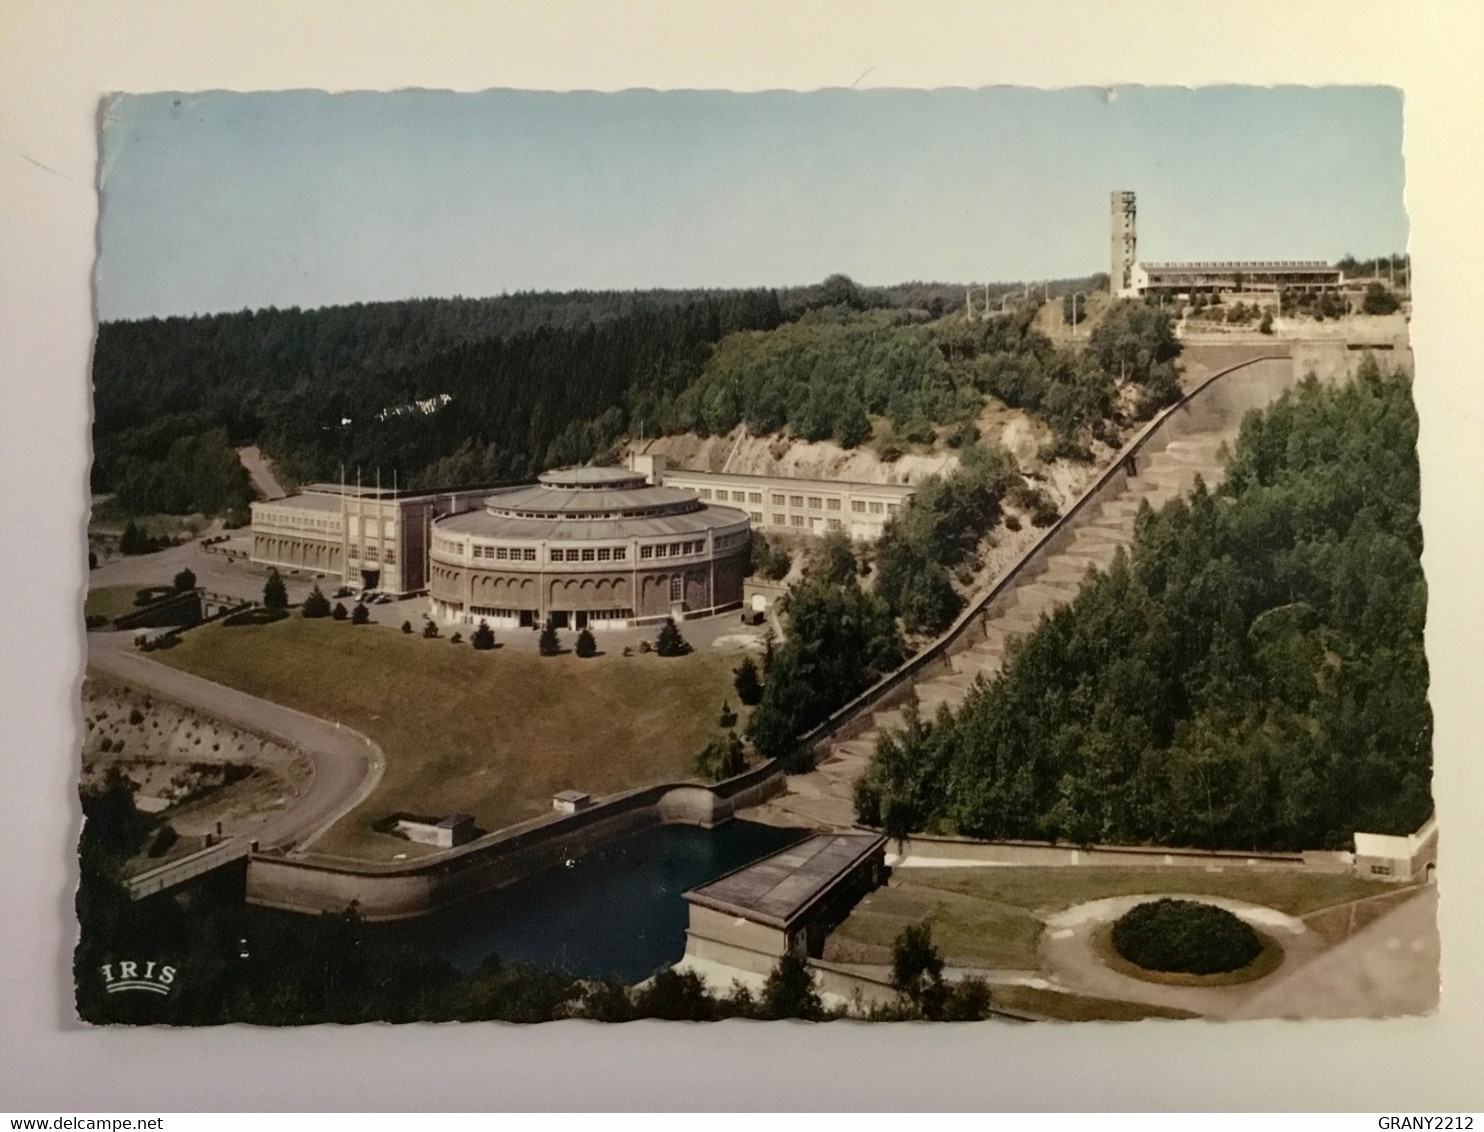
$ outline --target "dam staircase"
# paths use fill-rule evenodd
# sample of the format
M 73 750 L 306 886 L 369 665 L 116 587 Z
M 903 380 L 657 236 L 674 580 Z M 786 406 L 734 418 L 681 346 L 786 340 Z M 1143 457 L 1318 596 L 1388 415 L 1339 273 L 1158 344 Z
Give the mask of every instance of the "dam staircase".
M 1239 363 L 1231 371 L 1254 367 L 1256 380 L 1196 406 L 1197 392 L 1171 412 L 1189 407 L 1173 437 L 1135 449 L 1114 465 L 1115 477 L 1105 476 L 1066 519 L 1044 537 L 1042 553 L 1030 552 L 996 585 L 977 620 L 981 630 L 963 623 L 934 645 L 942 657 L 859 708 L 848 722 L 814 745 L 814 766 L 805 773 L 788 775 L 782 792 L 742 816 L 770 824 L 816 828 L 844 828 L 854 824 L 853 786 L 867 768 L 881 736 L 906 727 L 905 707 L 914 695 L 921 718 L 932 719 L 942 707 L 958 709 L 979 680 L 991 680 L 1003 667 L 1009 642 L 1034 630 L 1044 617 L 1073 600 L 1089 573 L 1109 567 L 1119 549 L 1132 546 L 1136 516 L 1144 503 L 1155 509 L 1191 490 L 1198 475 L 1212 488 L 1224 478 L 1225 450 L 1235 441 L 1245 410 L 1265 406 L 1292 383 L 1292 362 L 1270 356 Z

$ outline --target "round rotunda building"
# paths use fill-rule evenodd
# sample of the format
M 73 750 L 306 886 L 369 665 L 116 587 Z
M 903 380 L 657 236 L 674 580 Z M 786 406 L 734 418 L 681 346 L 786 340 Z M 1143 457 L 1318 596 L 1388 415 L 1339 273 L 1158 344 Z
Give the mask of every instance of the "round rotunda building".
M 650 485 L 642 474 L 618 468 L 582 467 L 543 472 L 536 484 L 505 489 L 488 496 L 483 509 L 437 518 L 431 525 L 429 593 L 434 618 L 452 624 L 487 622 L 494 628 L 537 627 L 552 619 L 558 627 L 620 628 L 718 613 L 742 604 L 745 563 L 751 536 L 747 513 L 707 503 L 690 491 Z

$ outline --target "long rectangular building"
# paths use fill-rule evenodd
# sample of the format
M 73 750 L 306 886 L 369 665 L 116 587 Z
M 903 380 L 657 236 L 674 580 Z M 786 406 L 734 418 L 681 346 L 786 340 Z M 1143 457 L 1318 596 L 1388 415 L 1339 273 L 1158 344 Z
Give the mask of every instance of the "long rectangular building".
M 834 531 L 844 531 L 854 540 L 872 541 L 881 537 L 887 521 L 916 493 L 913 486 L 694 471 L 667 467 L 662 456 L 644 455 L 632 457 L 633 469 L 646 474 L 651 483 L 695 492 L 702 499 L 746 511 L 754 530 L 821 535 Z
M 397 594 L 417 593 L 428 587 L 429 532 L 434 518 L 477 509 L 496 487 L 462 487 L 439 492 L 411 492 L 366 486 L 317 483 L 305 486 L 299 493 L 278 500 L 252 503 L 252 561 L 259 565 L 321 574 L 345 584 Z
M 1135 263 L 1131 270 L 1131 286 L 1119 293 L 1132 296 L 1159 295 L 1188 295 L 1220 293 L 1275 292 L 1281 290 L 1318 291 L 1338 288 L 1343 282 L 1343 273 L 1337 268 L 1321 261 L 1217 261 L 1181 263 Z

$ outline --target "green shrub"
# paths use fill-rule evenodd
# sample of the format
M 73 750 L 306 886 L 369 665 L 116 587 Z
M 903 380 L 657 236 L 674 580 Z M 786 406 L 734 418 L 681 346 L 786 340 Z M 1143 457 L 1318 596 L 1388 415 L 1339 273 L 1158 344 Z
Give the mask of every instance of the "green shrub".
M 276 569 L 272 569 L 264 587 L 263 604 L 266 609 L 273 611 L 280 611 L 288 608 L 288 598 L 286 586 Z
M 541 656 L 546 657 L 557 656 L 561 651 L 560 640 L 554 622 L 548 619 L 541 632 L 538 644 L 538 650 Z
M 301 608 L 301 616 L 308 619 L 324 618 L 331 615 L 331 607 L 328 599 L 316 584 L 304 601 Z
M 743 745 L 735 732 L 729 730 L 709 741 L 697 757 L 696 766 L 697 772 L 706 778 L 717 781 L 739 774 L 745 769 L 745 755 Z
M 401 627 L 401 631 L 405 634 L 411 634 L 413 631 L 410 621 L 404 620 Z
M 1146 970 L 1207 975 L 1237 970 L 1253 962 L 1262 951 L 1262 940 L 1248 924 L 1224 908 L 1197 901 L 1164 898 L 1136 905 L 1113 925 L 1112 944 L 1121 957 Z
M 675 623 L 674 618 L 667 618 L 665 622 L 661 627 L 655 643 L 655 650 L 658 655 L 664 657 L 676 657 L 685 655 L 691 652 L 692 648 L 684 639 Z
M 575 646 L 576 655 L 580 658 L 591 658 L 596 655 L 597 651 L 595 638 L 589 628 L 583 628 L 578 635 Z
M 340 602 L 336 602 L 333 608 L 332 615 L 334 620 L 339 621 L 345 620 L 348 616 L 348 612 L 344 604 Z
M 179 839 L 178 833 L 171 824 L 167 823 L 158 830 L 149 847 L 147 853 L 149 857 L 160 857 L 170 850 Z
M 495 646 L 495 634 L 486 621 L 482 619 L 470 637 L 471 646 L 476 650 L 485 651 L 492 650 Z
M 369 608 L 362 602 L 357 602 L 351 614 L 351 623 L 354 625 L 363 625 L 368 623 L 370 619 Z
M 194 589 L 196 585 L 196 575 L 188 568 L 183 568 L 174 576 L 173 585 L 176 591 L 182 592 Z
M 422 636 L 426 639 L 436 639 L 439 635 L 439 630 L 436 623 L 430 619 L 424 622 Z
M 763 690 L 756 663 L 749 657 L 745 657 L 734 671 L 734 685 L 740 700 L 745 706 L 756 706 L 762 698 Z

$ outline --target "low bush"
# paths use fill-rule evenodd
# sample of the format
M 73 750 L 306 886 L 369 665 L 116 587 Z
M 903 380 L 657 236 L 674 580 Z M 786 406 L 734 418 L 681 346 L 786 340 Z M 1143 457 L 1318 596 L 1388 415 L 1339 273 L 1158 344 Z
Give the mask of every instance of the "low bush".
M 1152 971 L 1209 975 L 1237 970 L 1253 962 L 1262 951 L 1262 940 L 1252 927 L 1226 909 L 1198 901 L 1165 898 L 1136 905 L 1113 925 L 1111 942 L 1120 956 L 1139 967 Z
M 580 658 L 593 658 L 597 652 L 595 637 L 589 629 L 585 628 L 579 632 L 575 646 L 576 655 Z
M 172 825 L 167 823 L 160 828 L 153 839 L 147 851 L 149 857 L 161 857 L 172 848 L 179 839 L 178 833 Z

